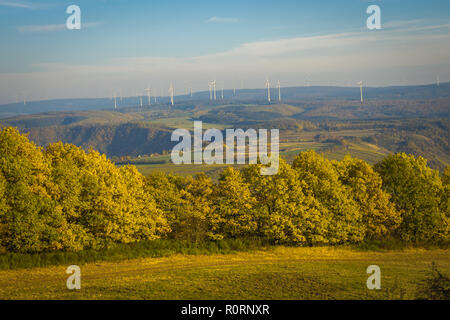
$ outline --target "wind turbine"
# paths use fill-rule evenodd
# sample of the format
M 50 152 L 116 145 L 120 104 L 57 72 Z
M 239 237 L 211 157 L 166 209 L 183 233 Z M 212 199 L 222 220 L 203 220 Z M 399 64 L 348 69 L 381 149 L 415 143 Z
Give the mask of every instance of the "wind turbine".
M 270 89 L 270 83 L 269 79 L 266 79 L 267 95 L 268 100 L 269 104 L 271 102 Z
M 174 90 L 172 82 L 171 81 L 169 91 L 171 100 L 171 104 L 173 107 L 174 103 Z
M 211 80 L 208 84 L 210 96 L 210 101 L 212 101 L 212 82 Z
M 222 86 L 221 93 L 221 98 L 223 101 L 224 97 L 224 90 Z
M 114 110 L 118 109 L 117 108 L 117 104 L 116 97 L 117 99 L 116 94 L 115 92 L 113 96 L 114 102 Z
M 441 85 L 440 84 L 440 79 L 438 74 L 437 79 L 437 86 Z
M 140 105 L 141 111 L 143 107 L 142 97 L 143 96 L 139 95 Z
M 361 99 L 361 103 L 365 102 L 364 101 L 363 96 L 363 81 L 361 81 L 356 84 L 360 85 Z
M 147 92 L 148 100 L 148 104 L 150 107 L 151 103 L 151 89 L 149 86 L 148 88 L 144 90 Z
M 278 101 L 281 102 L 281 89 L 280 80 L 277 81 L 278 93 Z
M 137 105 L 139 108 L 139 103 L 140 99 L 139 101 L 139 96 L 137 92 L 135 91 L 132 92 L 132 93 L 137 99 Z
M 214 100 L 216 100 L 216 80 L 213 80 L 212 84 L 213 86 L 214 96 Z
M 192 99 L 192 88 L 190 88 L 190 96 Z

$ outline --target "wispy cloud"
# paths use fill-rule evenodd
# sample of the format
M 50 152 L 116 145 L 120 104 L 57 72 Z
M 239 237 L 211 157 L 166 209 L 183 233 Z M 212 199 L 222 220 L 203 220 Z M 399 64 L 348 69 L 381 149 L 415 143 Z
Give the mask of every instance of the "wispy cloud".
M 63 24 L 54 24 L 52 25 L 36 25 L 24 26 L 20 26 L 16 29 L 20 32 L 45 32 L 60 31 L 65 29 L 67 25 Z
M 422 67 L 439 64 L 448 66 L 448 58 L 446 54 L 450 48 L 450 35 L 446 34 L 407 35 L 390 32 L 378 33 L 356 32 L 306 37 L 301 37 L 245 43 L 233 49 L 217 53 L 199 56 L 178 58 L 172 57 L 138 57 L 113 59 L 97 65 L 73 65 L 52 63 L 36 65 L 43 72 L 57 72 L 84 74 L 88 76 L 94 74 L 99 75 L 104 74 L 106 79 L 114 73 L 122 77 L 124 73 L 130 73 L 137 77 L 145 78 L 150 71 L 155 75 L 155 79 L 175 76 L 182 77 L 195 73 L 200 77 L 208 78 L 213 73 L 231 77 L 238 69 L 241 74 L 258 76 L 264 69 L 264 73 L 275 74 L 296 72 L 325 74 L 338 75 L 343 72 L 359 74 L 383 68 L 387 70 L 399 68 Z M 368 63 L 372 61 L 377 61 L 377 63 Z
M 238 22 L 238 20 L 237 18 L 233 18 L 221 17 L 214 16 L 210 18 L 205 22 L 220 23 L 229 23 Z
M 52 24 L 48 25 L 37 25 L 21 26 L 17 27 L 17 30 L 22 33 L 31 32 L 50 32 L 61 31 L 66 30 L 66 25 L 64 24 Z M 84 23 L 81 25 L 81 29 L 85 28 L 89 28 L 97 26 L 101 23 L 97 22 L 92 22 L 90 23 Z
M 418 31 L 437 30 L 444 30 L 449 28 L 450 24 L 448 24 L 448 21 L 438 20 L 417 19 L 413 20 L 408 20 L 390 21 L 386 23 L 383 23 L 383 29 L 392 31 L 401 32 L 407 32 L 409 33 Z
M 24 2 L 12 1 L 6 1 L 0 0 L 0 6 L 4 6 L 9 7 L 18 8 L 33 9 L 37 7 L 33 4 Z
M 148 56 L 111 59 L 94 64 L 50 63 L 33 65 L 34 72 L 16 73 L 0 73 L 0 98 L 14 100 L 10 88 L 30 88 L 29 97 L 35 99 L 42 99 L 49 95 L 55 98 L 72 97 L 95 97 L 109 95 L 111 88 L 120 88 L 131 95 L 144 84 L 151 83 L 163 87 L 174 81 L 176 93 L 182 93 L 187 83 L 195 90 L 207 90 L 208 80 L 217 79 L 225 87 L 232 87 L 242 80 L 247 88 L 264 86 L 264 80 L 268 75 L 273 78 L 278 77 L 285 86 L 303 85 L 307 74 L 312 84 L 325 85 L 342 85 L 353 84 L 362 79 L 370 86 L 379 86 L 399 84 L 405 79 L 411 84 L 430 83 L 439 73 L 441 81 L 450 79 L 450 64 L 447 59 L 450 48 L 450 32 L 435 32 L 435 28 L 442 28 L 441 24 L 429 25 L 419 34 L 408 27 L 409 32 L 399 32 L 395 29 L 385 29 L 379 32 L 364 31 L 312 36 L 305 36 L 267 41 L 249 42 L 225 51 L 206 55 L 187 57 L 160 57 Z

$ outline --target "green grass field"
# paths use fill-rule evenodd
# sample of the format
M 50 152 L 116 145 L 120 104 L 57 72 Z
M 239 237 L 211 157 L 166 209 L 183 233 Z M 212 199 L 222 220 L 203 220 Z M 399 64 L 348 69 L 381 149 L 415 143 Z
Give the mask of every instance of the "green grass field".
M 389 153 L 387 151 L 367 143 L 349 143 L 348 147 L 341 146 L 336 149 L 332 149 L 337 144 L 318 142 L 310 140 L 304 141 L 295 141 L 291 136 L 291 139 L 281 139 L 279 153 L 287 162 L 292 162 L 299 153 L 304 151 L 311 150 L 321 153 L 330 160 L 341 160 L 347 155 L 359 158 L 373 164 L 379 161 Z M 133 163 L 144 176 L 156 171 L 160 171 L 184 176 L 189 175 L 194 175 L 203 172 L 212 177 L 217 177 L 219 174 L 227 165 L 202 165 L 190 164 L 176 165 L 171 162 L 170 155 L 159 155 L 151 158 L 152 161 L 159 161 L 167 163 L 143 164 Z M 243 167 L 243 165 L 234 165 L 235 168 Z
M 109 262 L 90 263 L 81 265 L 81 291 L 71 291 L 66 288 L 66 266 L 0 271 L 0 299 L 415 299 L 418 283 L 427 277 L 432 262 L 436 263 L 441 272 L 448 275 L 450 271 L 450 255 L 448 250 L 440 249 L 427 250 L 423 249 L 409 249 L 394 251 L 359 251 L 354 249 L 334 248 L 303 248 L 272 247 L 255 251 L 230 254 L 202 255 L 175 255 L 159 258 L 147 258 Z M 366 268 L 370 265 L 378 265 L 381 269 L 381 290 L 368 290 L 366 286 L 367 275 Z

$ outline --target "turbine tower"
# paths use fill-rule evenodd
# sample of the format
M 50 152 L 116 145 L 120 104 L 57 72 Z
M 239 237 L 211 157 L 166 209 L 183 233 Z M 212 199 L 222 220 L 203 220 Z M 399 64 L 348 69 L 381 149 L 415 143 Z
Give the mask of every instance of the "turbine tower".
M 356 83 L 360 85 L 361 99 L 361 103 L 365 102 L 364 101 L 363 96 L 363 81 L 359 81 L 361 82 Z
M 116 97 L 117 99 L 116 94 L 115 92 L 113 97 L 114 99 L 114 110 L 118 109 L 117 108 L 117 104 Z
M 268 101 L 269 103 L 271 102 L 270 89 L 270 83 L 269 79 L 266 80 L 267 94 Z
M 213 86 L 214 96 L 214 100 L 216 100 L 216 80 L 215 80 L 212 82 Z
M 212 101 L 212 82 L 211 80 L 208 84 L 210 96 L 210 101 Z
M 281 102 L 281 89 L 280 80 L 277 81 L 278 93 L 278 102 Z
M 143 96 L 139 95 L 140 105 L 141 111 L 143 107 L 142 97 Z
M 222 86 L 221 93 L 221 98 L 223 101 L 224 97 L 224 89 Z
M 140 98 L 139 100 L 140 97 L 136 91 L 133 91 L 133 95 L 134 93 L 137 99 L 137 105 L 139 108 L 139 104 Z
M 148 104 L 150 107 L 151 103 L 151 89 L 150 87 L 144 90 L 147 92 L 148 100 Z
M 169 90 L 171 102 L 172 107 L 174 104 L 174 90 L 172 82 L 171 81 Z

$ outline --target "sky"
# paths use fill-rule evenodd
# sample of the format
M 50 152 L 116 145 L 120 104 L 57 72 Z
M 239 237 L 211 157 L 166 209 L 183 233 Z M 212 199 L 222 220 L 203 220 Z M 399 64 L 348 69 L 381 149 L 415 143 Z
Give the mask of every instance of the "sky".
M 450 81 L 450 0 L 419 0 L 318 0 L 312 1 L 290 0 L 228 0 L 224 1 L 150 0 L 91 0 L 69 1 L 41 0 L 0 0 L 0 103 L 61 98 L 110 97 L 113 93 L 124 96 L 144 94 L 144 89 L 150 87 L 155 95 L 167 95 L 169 84 L 173 82 L 176 94 L 183 94 L 188 87 L 196 91 L 206 91 L 210 80 L 216 80 L 219 89 L 263 88 L 268 78 L 274 86 L 278 79 L 283 86 L 323 85 L 354 86 L 362 80 L 366 86 L 410 85 L 436 82 L 438 76 L 441 82 Z M 81 30 L 68 30 L 66 26 L 68 5 L 78 5 L 81 10 Z M 369 30 L 366 25 L 367 9 L 371 5 L 378 5 L 381 10 L 381 30 Z

